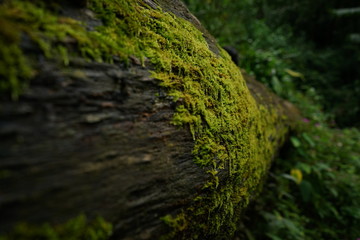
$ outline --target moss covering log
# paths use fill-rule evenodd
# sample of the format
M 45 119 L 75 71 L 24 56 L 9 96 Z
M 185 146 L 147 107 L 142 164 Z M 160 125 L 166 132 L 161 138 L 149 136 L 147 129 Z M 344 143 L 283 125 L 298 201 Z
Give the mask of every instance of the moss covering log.
M 58 224 L 83 213 L 91 219 L 100 216 L 114 225 L 112 239 L 229 239 L 235 232 L 243 210 L 260 189 L 272 160 L 299 116 L 292 106 L 278 98 L 249 76 L 247 85 L 239 69 L 225 52 L 179 0 L 89 0 L 80 5 L 65 1 L 4 1 L 0 4 L 0 74 L 1 78 L 0 133 L 1 138 L 0 183 L 0 210 L 2 214 L 0 229 L 4 234 L 19 222 Z

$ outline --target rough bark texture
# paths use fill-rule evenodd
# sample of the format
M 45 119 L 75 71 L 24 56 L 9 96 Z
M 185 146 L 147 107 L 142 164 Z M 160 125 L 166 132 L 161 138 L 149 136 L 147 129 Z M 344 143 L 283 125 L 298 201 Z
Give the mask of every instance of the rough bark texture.
M 101 216 L 114 225 L 113 239 L 157 239 L 169 230 L 160 218 L 166 215 L 173 215 L 190 206 L 194 198 L 200 195 L 204 184 L 208 181 L 209 175 L 201 168 L 194 164 L 192 152 L 195 143 L 187 126 L 177 127 L 170 123 L 178 103 L 174 103 L 163 88 L 159 86 L 159 81 L 153 78 L 149 71 L 150 64 L 142 65 L 137 58 L 132 58 L 127 65 L 114 58 L 114 64 L 90 62 L 80 58 L 72 59 L 66 68 L 54 60 L 45 60 L 35 46 L 23 39 L 22 48 L 37 61 L 38 71 L 27 90 L 15 102 L 5 95 L 1 96 L 0 114 L 0 232 L 10 231 L 14 225 L 21 221 L 36 223 L 48 222 L 52 224 L 61 223 L 82 213 L 90 217 Z M 258 103 L 275 108 L 282 114 L 296 117 L 297 113 L 292 112 L 293 107 L 276 97 L 253 79 L 249 78 L 248 85 Z M 180 1 L 159 1 L 163 9 L 192 22 L 199 29 L 203 31 L 210 48 L 214 53 L 220 53 L 214 40 Z M 77 19 L 86 19 L 86 11 L 65 8 L 63 12 L 77 15 Z M 293 118 L 283 122 L 279 121 L 277 128 L 288 129 Z M 158 6 L 152 1 L 143 1 L 151 6 Z M 286 134 L 285 130 L 278 133 Z M 275 147 L 280 147 L 281 141 Z
M 126 236 L 148 236 L 161 223 L 160 217 L 186 205 L 200 187 L 206 177 L 200 169 L 193 166 L 191 154 L 193 143 L 189 132 L 168 124 L 174 111 L 170 101 L 165 98 L 155 98 L 155 93 L 164 94 L 147 70 L 139 66 L 133 66 L 127 69 L 118 64 L 109 64 L 89 63 L 80 60 L 65 70 L 47 62 L 40 73 L 32 82 L 31 88 L 17 101 L 3 101 L 1 105 L 1 123 L 0 127 L 1 145 L 1 153 L 0 169 L 5 170 L 8 176 L 0 180 L 1 197 L 0 202 L 1 215 L 0 224 L 1 231 L 7 230 L 18 221 L 35 222 L 62 222 L 81 213 L 91 216 L 101 216 L 116 224 L 120 239 Z

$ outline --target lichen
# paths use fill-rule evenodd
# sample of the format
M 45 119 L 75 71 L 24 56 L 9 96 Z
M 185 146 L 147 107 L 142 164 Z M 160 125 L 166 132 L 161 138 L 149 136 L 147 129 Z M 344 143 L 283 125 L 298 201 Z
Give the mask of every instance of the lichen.
M 30 224 L 26 223 L 21 223 L 17 224 L 11 232 L 5 235 L 0 236 L 0 240 L 36 240 L 40 239 L 53 240 L 61 240 L 65 239 L 70 240 L 104 240 L 108 239 L 112 232 L 112 225 L 104 220 L 103 218 L 99 217 L 89 222 L 85 216 L 86 215 L 80 215 L 75 218 L 71 219 L 65 223 L 61 224 L 53 225 L 46 223 L 39 225 Z
M 139 0 L 88 0 L 88 6 L 104 24 L 91 31 L 86 30 L 85 24 L 70 18 L 58 16 L 42 5 L 24 1 L 5 1 L 0 12 L 0 19 L 6 19 L 7 23 L 16 25 L 18 31 L 29 36 L 47 58 L 56 60 L 60 57 L 64 65 L 68 64 L 72 56 L 80 56 L 96 61 L 112 61 L 112 56 L 117 56 L 125 62 L 131 56 L 150 60 L 153 76 L 160 80 L 160 84 L 178 105 L 171 123 L 178 126 L 188 128 L 192 135 L 195 145 L 193 152 L 195 164 L 204 169 L 204 174 L 209 175 L 209 180 L 203 187 L 202 193 L 193 200 L 193 204 L 177 216 L 165 216 L 164 220 L 174 229 L 163 239 L 228 239 L 236 230 L 241 212 L 255 195 L 270 164 L 275 146 L 283 134 L 277 131 L 284 131 L 275 128 L 276 122 L 283 118 L 273 109 L 258 105 L 250 94 L 240 71 L 224 50 L 218 56 L 210 50 L 201 32 L 190 23 L 170 13 L 163 12 L 160 8 L 154 9 Z M 32 74 L 9 73 L 4 70 L 0 75 L 8 80 L 1 87 L 16 97 L 19 93 L 18 86 Z M 17 55 L 13 54 L 9 59 L 22 59 L 22 67 L 26 66 L 26 58 L 18 46 L 20 41 L 18 37 L 15 43 Z M 218 177 L 220 171 L 226 171 L 226 177 Z

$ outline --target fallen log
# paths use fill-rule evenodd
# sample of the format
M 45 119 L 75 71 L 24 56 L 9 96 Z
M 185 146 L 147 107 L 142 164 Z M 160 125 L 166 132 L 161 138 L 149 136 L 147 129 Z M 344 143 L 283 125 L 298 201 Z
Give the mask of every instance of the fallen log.
M 0 144 L 0 231 L 6 240 L 22 236 L 37 239 L 42 233 L 15 227 L 22 222 L 39 226 L 45 223 L 56 227 L 52 234 L 60 234 L 61 224 L 82 215 L 92 220 L 99 216 L 114 227 L 107 234 L 112 239 L 230 239 L 236 229 L 243 210 L 260 189 L 272 160 L 298 118 L 298 114 L 293 106 L 280 99 L 251 77 L 247 77 L 247 86 L 240 71 L 227 54 L 179 0 L 143 1 L 135 0 L 90 0 L 79 4 L 63 1 L 5 1 L 0 6 L 0 61 L 1 65 Z M 106 239 L 107 235 L 98 235 L 98 239 Z

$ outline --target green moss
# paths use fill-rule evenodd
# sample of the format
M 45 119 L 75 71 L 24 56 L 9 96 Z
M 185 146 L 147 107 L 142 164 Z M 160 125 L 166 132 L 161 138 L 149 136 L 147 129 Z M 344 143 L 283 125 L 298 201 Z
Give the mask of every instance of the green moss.
M 283 118 L 274 110 L 258 105 L 249 93 L 240 71 L 224 50 L 219 56 L 210 51 L 202 34 L 192 24 L 169 13 L 164 13 L 160 9 L 154 10 L 141 1 L 133 0 L 89 0 L 88 5 L 104 23 L 94 31 L 87 31 L 81 22 L 70 19 L 56 16 L 45 8 L 25 1 L 11 1 L 4 5 L 2 12 L 6 12 L 5 17 L 18 25 L 19 31 L 26 32 L 48 58 L 57 58 L 61 55 L 63 64 L 68 64 L 72 55 L 78 55 L 97 61 L 111 61 L 113 54 L 126 61 L 131 55 L 142 59 L 149 58 L 153 69 L 152 75 L 161 81 L 160 85 L 167 89 L 168 93 L 179 105 L 172 120 L 172 124 L 189 128 L 192 134 L 195 144 L 193 152 L 195 162 L 210 178 L 204 186 L 202 194 L 193 200 L 193 205 L 186 209 L 178 216 L 164 218 L 173 229 L 168 238 L 189 239 L 228 239 L 234 232 L 242 210 L 256 193 L 269 166 L 274 150 L 274 145 L 281 140 L 277 137 L 284 135 L 275 128 L 275 123 Z M 6 89 L 16 95 L 19 91 L 12 85 Z M 221 171 L 227 171 L 227 176 L 220 179 L 217 174 Z M 27 77 L 14 73 L 19 82 Z M 4 71 L 3 76 L 11 76 Z M 73 40 L 69 45 L 69 38 Z M 10 13 L 16 11 L 16 15 Z
M 18 26 L 5 18 L 1 18 L 4 16 L 5 12 L 3 7 L 0 7 L 0 36 L 1 36 L 0 41 L 0 93 L 10 91 L 13 98 L 17 97 L 26 84 L 19 79 L 28 79 L 32 74 L 31 67 L 30 67 L 19 46 L 20 34 L 18 30 Z
M 88 221 L 84 215 L 79 215 L 78 217 L 74 218 L 63 224 L 56 225 L 54 226 L 49 224 L 37 225 L 32 225 L 25 223 L 19 223 L 10 233 L 5 236 L 0 236 L 0 240 L 36 240 L 40 239 L 49 240 L 61 240 L 65 239 L 70 240 L 103 240 L 108 239 L 112 232 L 112 225 L 107 222 L 103 219 L 99 217 L 92 221 Z

